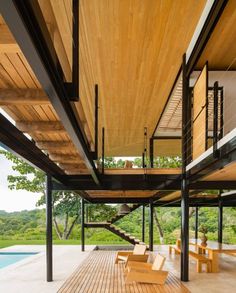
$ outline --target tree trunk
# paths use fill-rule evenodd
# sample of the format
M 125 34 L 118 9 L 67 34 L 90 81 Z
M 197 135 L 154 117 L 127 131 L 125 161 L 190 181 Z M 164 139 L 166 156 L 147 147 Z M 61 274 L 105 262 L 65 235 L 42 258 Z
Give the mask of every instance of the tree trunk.
M 74 226 L 76 223 L 79 217 L 79 216 L 78 214 L 72 223 L 65 237 L 66 241 L 68 239 L 74 227 Z
M 59 239 L 62 240 L 62 235 L 60 231 L 55 217 L 53 215 L 53 221 L 56 232 Z
M 69 217 L 68 213 L 66 213 L 65 220 L 64 228 L 63 235 L 63 239 L 66 239 L 67 231 L 68 227 L 68 223 Z
M 162 245 L 163 242 L 164 234 L 158 218 L 157 213 L 155 207 L 154 209 L 154 214 L 153 212 L 155 223 L 156 221 L 156 225 L 160 236 L 160 241 Z

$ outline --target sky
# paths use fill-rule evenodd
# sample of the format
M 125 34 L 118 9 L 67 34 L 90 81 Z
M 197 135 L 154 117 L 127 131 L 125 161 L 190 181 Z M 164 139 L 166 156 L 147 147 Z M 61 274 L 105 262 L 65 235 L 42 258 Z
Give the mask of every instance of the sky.
M 3 155 L 0 155 L 0 210 L 4 210 L 8 212 L 18 211 L 25 210 L 31 210 L 35 208 L 36 208 L 36 203 L 39 198 L 40 198 L 40 194 L 28 192 L 23 190 L 9 190 L 8 187 L 7 176 L 17 174 L 11 169 L 12 163 L 6 159 Z

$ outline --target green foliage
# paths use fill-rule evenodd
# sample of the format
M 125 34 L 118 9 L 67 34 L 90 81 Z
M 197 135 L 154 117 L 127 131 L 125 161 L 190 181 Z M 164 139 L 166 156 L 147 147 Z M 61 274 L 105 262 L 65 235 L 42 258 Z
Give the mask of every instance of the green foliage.
M 45 241 L 45 209 L 39 210 L 27 211 L 8 213 L 0 210 L 0 246 L 2 241 L 13 241 L 13 243 L 38 243 Z M 180 208 L 171 208 L 163 207 L 161 208 L 156 208 L 160 223 L 164 233 L 164 244 L 175 243 L 176 239 L 180 237 Z M 126 242 L 110 232 L 103 229 L 86 229 L 86 244 L 126 244 Z M 199 225 L 203 224 L 208 230 L 207 236 L 209 240 L 217 240 L 217 208 L 200 208 L 199 213 Z M 132 213 L 126 216 L 118 222 L 116 224 L 121 228 L 140 239 L 141 235 L 142 218 L 141 209 L 137 209 Z M 224 208 L 224 224 L 223 241 L 226 243 L 236 243 L 236 235 L 235 231 L 236 217 L 236 212 L 235 208 Z M 106 205 L 104 210 L 104 206 L 100 205 L 98 214 L 95 213 L 91 220 L 96 221 L 101 221 L 113 216 L 116 212 L 117 207 Z M 69 238 L 68 243 L 79 243 L 81 228 L 78 222 L 74 228 Z M 194 215 L 190 220 L 190 237 L 194 237 Z M 160 240 L 157 228 L 154 225 L 154 243 L 159 244 Z M 145 224 L 146 230 L 146 243 L 148 243 L 148 209 L 146 209 L 146 220 Z M 55 229 L 53 231 L 53 238 L 55 243 L 66 244 L 63 240 L 59 241 Z M 96 210 L 96 205 L 89 205 L 94 209 Z M 63 225 L 59 222 L 59 226 L 62 230 Z M 198 236 L 201 237 L 201 232 Z

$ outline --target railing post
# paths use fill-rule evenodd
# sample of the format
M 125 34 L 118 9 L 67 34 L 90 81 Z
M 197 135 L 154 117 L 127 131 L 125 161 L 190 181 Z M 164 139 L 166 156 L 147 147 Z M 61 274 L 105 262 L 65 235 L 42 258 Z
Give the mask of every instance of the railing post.
M 103 126 L 102 131 L 102 174 L 104 174 L 104 165 L 105 161 L 104 163 L 105 159 L 105 130 Z
M 94 127 L 95 132 L 94 134 L 95 140 L 94 138 L 95 144 L 95 159 L 99 158 L 98 157 L 98 86 L 96 83 L 95 88 L 95 129 Z
M 52 246 L 52 180 L 50 175 L 47 175 L 46 178 L 46 256 L 47 276 L 47 282 L 49 282 L 53 281 L 53 270 L 52 251 L 53 247 Z
M 213 154 L 214 158 L 218 158 L 219 154 L 217 143 L 218 143 L 218 82 L 215 82 L 214 85 L 214 100 L 213 107 L 214 105 L 213 126 Z
M 199 207 L 195 207 L 195 239 L 199 238 L 198 237 L 198 217 Z
M 149 250 L 152 251 L 153 251 L 153 205 L 152 201 L 150 201 L 149 206 Z
M 142 242 L 145 242 L 145 205 L 143 205 L 142 208 Z
M 154 143 L 154 139 L 152 138 L 150 138 L 149 143 L 149 148 L 150 162 L 150 166 L 152 169 L 154 165 L 153 158 L 154 160 L 154 155 L 153 153 L 154 149 L 153 151 Z
M 84 251 L 85 245 L 85 240 L 84 225 L 84 204 L 85 206 L 84 201 L 84 200 L 82 197 L 81 202 L 81 250 Z
M 181 194 L 181 281 L 189 281 L 189 191 L 186 171 L 186 167 L 188 162 L 188 145 L 189 129 L 191 121 L 191 101 L 189 95 L 189 79 L 187 75 L 186 54 L 183 55 L 182 72 L 183 75 L 182 80 L 182 171 Z

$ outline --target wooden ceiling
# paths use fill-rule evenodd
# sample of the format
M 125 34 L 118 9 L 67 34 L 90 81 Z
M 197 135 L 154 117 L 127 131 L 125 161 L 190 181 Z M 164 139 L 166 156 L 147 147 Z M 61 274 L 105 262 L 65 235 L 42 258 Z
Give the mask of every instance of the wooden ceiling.
M 156 123 L 162 110 L 181 63 L 182 54 L 186 51 L 206 0 L 193 1 L 195 0 L 184 1 L 128 0 L 124 1 L 116 0 L 109 1 L 101 0 L 80 0 L 80 102 L 73 103 L 84 126 L 84 130 L 92 150 L 94 146 L 94 86 L 96 82 L 99 86 L 99 111 L 100 129 L 104 125 L 106 136 L 105 155 L 122 156 L 140 156 L 144 147 L 144 127 L 148 126 L 148 137 L 153 131 Z M 68 174 L 84 174 L 88 172 L 79 154 L 75 148 L 32 70 L 4 21 L 0 15 L 0 106 L 16 123 L 18 128 L 32 137 L 39 148 L 46 152 L 52 160 L 60 166 Z M 54 0 L 38 0 L 39 4 L 46 22 L 66 79 L 71 80 L 72 21 L 71 10 L 71 0 L 58 1 Z M 101 144 L 101 135 L 99 139 Z
M 202 180 L 207 181 L 232 181 L 236 180 L 236 162 L 234 162 L 227 165 L 223 168 L 212 173 L 203 178 Z
M 106 134 L 106 153 L 110 155 L 123 156 L 131 155 L 140 156 L 143 150 L 143 128 L 148 126 L 148 136 L 152 134 L 181 64 L 183 54 L 187 48 L 206 1 L 202 0 L 197 1 L 193 0 L 185 1 L 128 0 L 124 1 L 116 0 L 111 1 L 101 0 L 80 0 L 80 97 L 88 122 L 93 123 L 93 91 L 95 82 L 99 85 L 100 99 L 100 129 L 104 125 Z
M 48 154 L 51 160 L 58 164 L 60 168 L 64 170 L 66 174 L 89 174 L 85 166 L 78 153 L 61 123 L 55 111 L 38 81 L 24 56 L 4 21 L 0 15 L 0 107 L 16 122 L 16 126 L 22 131 L 30 135 L 35 141 L 37 146 Z
M 236 0 L 229 0 L 208 42 L 206 47 L 203 52 L 198 62 L 197 67 L 198 69 L 202 69 L 208 59 L 209 69 L 220 70 L 225 70 L 229 69 L 232 70 L 236 70 L 236 41 L 235 43 L 236 35 L 236 29 L 235 25 L 236 21 Z

